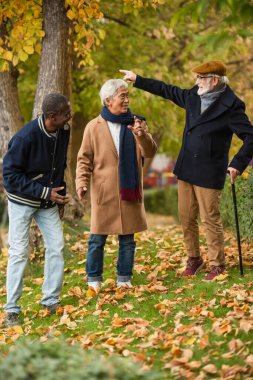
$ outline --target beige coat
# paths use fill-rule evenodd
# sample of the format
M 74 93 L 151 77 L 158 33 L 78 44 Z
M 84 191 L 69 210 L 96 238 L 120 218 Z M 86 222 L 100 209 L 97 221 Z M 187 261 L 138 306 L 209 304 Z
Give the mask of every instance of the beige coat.
M 83 139 L 77 158 L 76 185 L 76 189 L 83 187 L 88 187 L 91 178 L 91 233 L 96 234 L 116 234 L 121 235 L 130 234 L 145 230 L 147 226 L 143 200 L 140 202 L 134 202 L 122 201 L 120 198 L 119 183 L 119 158 L 107 122 L 100 115 L 87 124 L 84 132 Z M 156 154 L 157 146 L 150 134 L 145 132 L 141 137 L 135 136 L 137 157 L 139 173 L 142 182 L 142 161 L 141 157 L 152 157 Z

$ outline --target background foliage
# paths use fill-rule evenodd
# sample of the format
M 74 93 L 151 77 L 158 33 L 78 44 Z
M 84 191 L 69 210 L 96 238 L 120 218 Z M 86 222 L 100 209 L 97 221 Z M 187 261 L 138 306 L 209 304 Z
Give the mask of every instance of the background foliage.
M 253 231 L 252 227 L 253 213 L 253 180 L 252 169 L 250 169 L 247 178 L 243 177 L 238 177 L 235 184 L 236 190 L 237 203 L 239 226 L 241 235 L 248 240 L 253 241 Z M 235 231 L 235 222 L 234 209 L 232 197 L 231 186 L 227 180 L 222 196 L 221 209 L 224 227 L 229 229 Z
M 99 90 L 103 82 L 112 77 L 121 77 L 118 71 L 121 68 L 136 70 L 141 75 L 153 77 L 188 88 L 195 83 L 190 69 L 204 60 L 219 58 L 224 60 L 228 66 L 228 72 L 232 86 L 248 105 L 248 114 L 252 116 L 253 81 L 247 73 L 252 70 L 252 31 L 253 6 L 250 0 L 176 0 L 172 2 L 168 0 L 116 0 L 90 1 L 66 0 L 67 15 L 71 22 L 71 38 L 73 42 L 73 109 L 83 114 L 87 122 L 100 112 Z M 35 92 L 41 43 L 44 33 L 42 29 L 42 0 L 31 0 L 21 3 L 17 0 L 2 0 L 0 6 L 0 66 L 2 70 L 12 63 L 19 71 L 19 87 L 21 107 L 25 122 L 30 121 Z M 184 111 L 164 100 L 131 88 L 131 106 L 133 110 L 146 116 L 151 130 L 156 135 L 161 151 L 165 151 L 174 158 L 177 157 L 184 124 Z M 240 144 L 235 138 L 231 154 L 235 152 Z

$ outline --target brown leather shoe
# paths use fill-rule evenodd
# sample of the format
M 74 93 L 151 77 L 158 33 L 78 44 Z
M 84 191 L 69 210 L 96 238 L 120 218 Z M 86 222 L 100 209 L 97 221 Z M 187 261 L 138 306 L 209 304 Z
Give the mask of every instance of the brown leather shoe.
M 188 259 L 186 268 L 182 274 L 183 277 L 192 276 L 196 275 L 201 269 L 205 267 L 205 263 L 203 261 L 201 257 L 197 258 L 193 258 L 189 257 Z
M 219 266 L 212 266 L 210 271 L 206 277 L 203 279 L 206 281 L 211 281 L 216 277 L 223 273 L 224 273 L 225 269 L 225 266 L 223 265 Z

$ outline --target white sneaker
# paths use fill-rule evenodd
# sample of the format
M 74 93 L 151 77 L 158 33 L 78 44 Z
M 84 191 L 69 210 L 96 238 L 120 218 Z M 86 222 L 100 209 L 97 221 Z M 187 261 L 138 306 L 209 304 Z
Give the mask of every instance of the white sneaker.
M 101 288 L 101 281 L 90 281 L 87 283 L 88 287 L 94 288 L 93 289 L 96 293 L 100 293 L 99 292 Z
M 130 280 L 125 282 L 119 281 L 117 281 L 117 288 L 131 288 L 134 286 L 130 283 L 132 282 Z

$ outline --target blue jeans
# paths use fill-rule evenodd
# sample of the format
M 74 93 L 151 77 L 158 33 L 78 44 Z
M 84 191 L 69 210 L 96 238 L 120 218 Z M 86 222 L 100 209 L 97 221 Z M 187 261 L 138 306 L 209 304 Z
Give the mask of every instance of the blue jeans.
M 23 276 L 28 258 L 29 234 L 29 229 L 33 218 L 34 218 L 43 236 L 46 250 L 45 252 L 44 279 L 42 290 L 44 294 L 42 301 L 43 305 L 48 306 L 59 302 L 59 297 L 62 287 L 64 264 L 63 254 L 64 244 L 64 239 L 58 208 L 57 206 L 49 209 L 39 209 L 24 205 L 19 205 L 12 202 L 8 202 L 9 220 L 9 234 L 8 238 L 9 246 L 9 257 L 7 271 L 7 280 L 6 284 L 7 290 L 7 302 L 4 307 L 5 311 L 19 313 L 21 312 L 21 307 L 16 304 L 22 294 Z
M 86 266 L 87 278 L 88 281 L 102 281 L 104 252 L 104 248 L 106 241 L 108 235 L 91 234 L 90 238 L 89 243 Z M 134 234 L 127 235 L 118 235 L 119 243 L 119 251 L 117 265 L 117 277 L 118 281 L 125 282 L 131 280 L 134 263 L 135 245 Z

